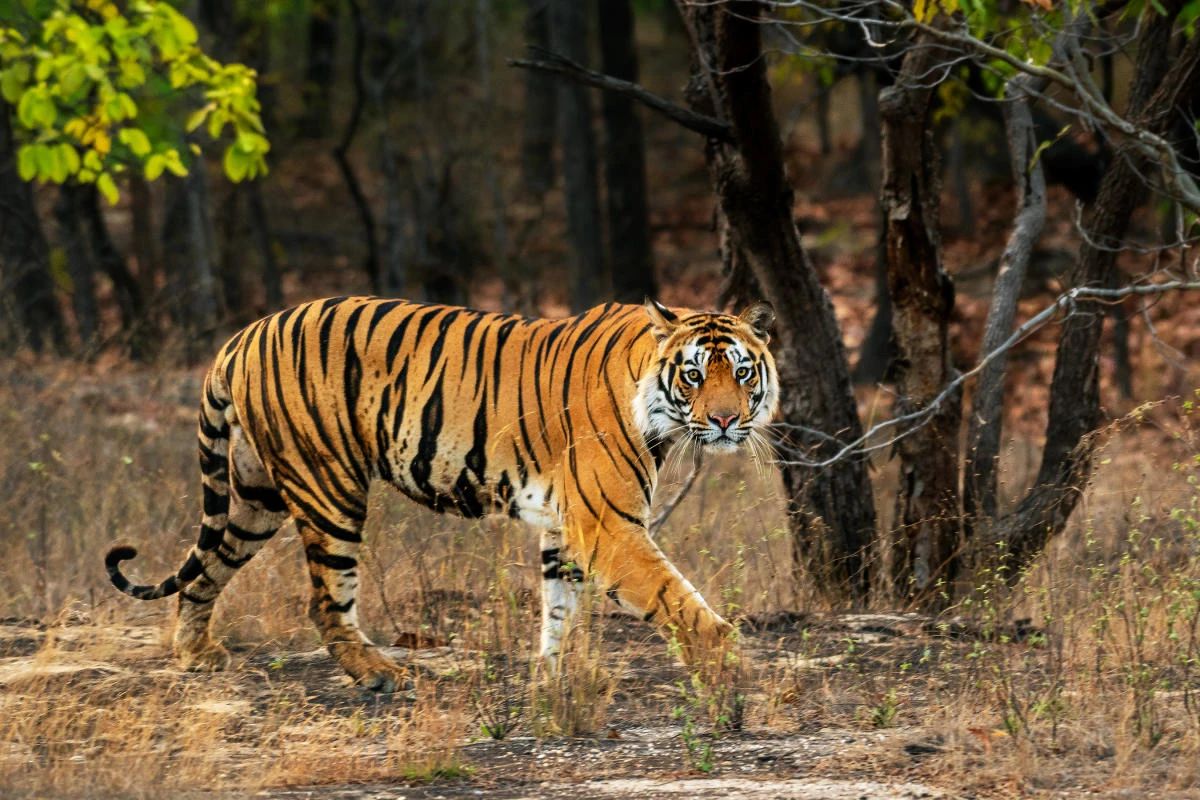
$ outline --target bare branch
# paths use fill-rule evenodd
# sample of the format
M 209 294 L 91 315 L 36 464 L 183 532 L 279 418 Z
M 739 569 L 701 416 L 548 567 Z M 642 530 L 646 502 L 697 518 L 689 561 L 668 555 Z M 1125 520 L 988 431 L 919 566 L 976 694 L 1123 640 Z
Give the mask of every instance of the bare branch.
M 896 417 L 873 426 L 860 436 L 846 444 L 832 456 L 823 460 L 814 460 L 798 456 L 779 460 L 775 463 L 818 469 L 827 468 L 845 459 L 858 457 L 889 447 L 918 430 L 934 416 L 939 407 L 967 381 L 979 374 L 993 362 L 1048 323 L 1058 314 L 1068 317 L 1076 313 L 1078 302 L 1087 300 L 1115 303 L 1126 297 L 1159 295 L 1176 291 L 1200 291 L 1200 281 L 1173 280 L 1160 283 L 1135 284 L 1119 288 L 1077 287 L 1062 294 L 1050 305 L 1018 327 L 1002 344 L 982 357 L 976 365 L 950 382 L 925 406 L 914 412 Z M 880 433 L 897 428 L 912 422 L 912 427 L 902 430 L 884 441 L 872 442 Z M 776 441 L 777 448 L 797 453 L 795 449 Z M 791 426 L 776 423 L 776 427 L 787 429 Z
M 733 139 L 731 126 L 725 122 L 695 112 L 677 105 L 649 91 L 637 84 L 596 72 L 558 54 L 535 50 L 542 57 L 535 59 L 508 59 L 507 64 L 512 67 L 544 71 L 578 83 L 627 96 L 660 113 L 683 127 L 722 142 L 731 143 Z

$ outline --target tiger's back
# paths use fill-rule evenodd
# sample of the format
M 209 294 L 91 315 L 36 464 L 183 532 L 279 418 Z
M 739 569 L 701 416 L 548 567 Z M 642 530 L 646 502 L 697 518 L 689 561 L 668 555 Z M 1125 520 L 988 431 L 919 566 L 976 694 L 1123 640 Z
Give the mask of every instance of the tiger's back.
M 365 298 L 338 298 L 305 304 L 257 322 L 228 342 L 208 381 L 224 383 L 235 412 L 277 488 L 286 496 L 303 497 L 319 485 L 327 497 L 315 498 L 357 515 L 360 492 L 373 477 L 390 482 L 413 500 L 434 509 L 474 517 L 503 512 L 538 525 L 550 525 L 562 492 L 557 469 L 568 442 L 577 436 L 616 435 L 650 487 L 652 458 L 615 410 L 630 405 L 637 380 L 654 353 L 649 324 L 640 306 L 609 305 L 567 320 L 537 320 L 454 307 Z

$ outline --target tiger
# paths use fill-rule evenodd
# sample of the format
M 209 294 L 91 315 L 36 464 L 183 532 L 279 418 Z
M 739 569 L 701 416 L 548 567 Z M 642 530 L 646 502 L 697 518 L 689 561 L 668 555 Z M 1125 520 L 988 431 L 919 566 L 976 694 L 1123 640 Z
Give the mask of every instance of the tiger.
M 173 650 L 184 669 L 225 670 L 232 657 L 209 630 L 215 601 L 230 580 L 289 519 L 295 523 L 311 579 L 309 614 L 331 656 L 357 685 L 385 694 L 410 684 L 406 670 L 376 648 L 360 629 L 356 607 L 360 552 L 369 485 L 381 480 L 430 510 L 471 518 L 503 513 L 539 529 L 543 580 L 540 657 L 554 670 L 585 580 L 594 580 L 616 604 L 654 624 L 676 643 L 685 664 L 721 647 L 732 629 L 653 542 L 647 527 L 658 476 L 669 448 L 685 442 L 713 451 L 733 450 L 760 435 L 775 415 L 780 393 L 768 334 L 776 314 L 767 302 L 753 303 L 739 315 L 672 309 L 649 299 L 644 305 L 608 303 L 567 319 L 540 319 L 395 299 L 339 297 L 305 303 L 253 322 L 227 340 L 204 380 L 198 423 L 203 512 L 198 537 L 179 570 L 156 585 L 133 585 L 119 566 L 138 552 L 127 544 L 115 544 L 104 558 L 109 577 L 118 590 L 143 601 L 179 595 Z

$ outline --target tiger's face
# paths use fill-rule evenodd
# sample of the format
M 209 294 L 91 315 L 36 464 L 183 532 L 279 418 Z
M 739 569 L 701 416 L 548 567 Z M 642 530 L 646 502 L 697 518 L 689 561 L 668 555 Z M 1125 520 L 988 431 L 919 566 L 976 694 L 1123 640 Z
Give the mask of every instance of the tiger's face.
M 775 317 L 772 307 L 764 302 L 752 304 L 738 316 L 712 313 L 699 313 L 681 317 L 653 300 L 645 305 L 658 346 L 658 357 L 648 374 L 641 379 L 635 413 L 639 426 L 649 439 L 668 440 L 683 437 L 715 450 L 731 450 L 763 431 L 775 415 L 779 394 L 775 364 L 768 348 L 769 328 Z

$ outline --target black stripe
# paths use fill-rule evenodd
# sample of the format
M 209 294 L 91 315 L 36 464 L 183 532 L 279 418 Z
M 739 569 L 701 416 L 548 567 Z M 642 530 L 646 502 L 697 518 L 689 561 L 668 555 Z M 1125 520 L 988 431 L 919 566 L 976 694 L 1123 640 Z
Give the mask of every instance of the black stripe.
M 358 566 L 356 558 L 328 553 L 317 545 L 308 545 L 305 552 L 309 560 L 331 569 L 338 571 L 352 570 Z
M 249 531 L 229 521 L 226 527 L 226 532 L 240 540 L 247 541 L 264 541 L 269 539 L 276 533 L 278 529 L 274 528 L 265 532 L 257 533 Z
M 272 487 L 258 486 L 243 486 L 239 484 L 236 488 L 236 492 L 240 499 L 260 505 L 267 512 L 276 513 L 287 512 L 287 507 L 280 493 Z

